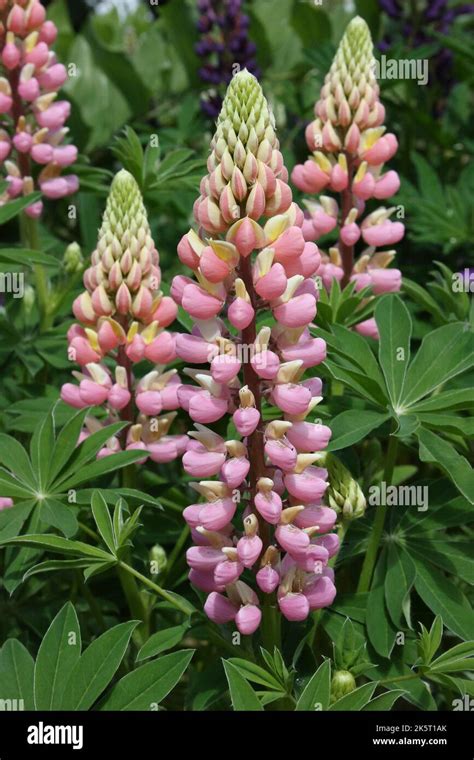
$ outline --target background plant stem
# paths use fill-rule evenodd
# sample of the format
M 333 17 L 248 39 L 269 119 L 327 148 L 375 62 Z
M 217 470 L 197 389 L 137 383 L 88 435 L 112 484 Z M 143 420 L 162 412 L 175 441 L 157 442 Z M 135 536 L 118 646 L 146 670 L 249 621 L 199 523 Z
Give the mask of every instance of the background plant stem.
M 379 505 L 376 509 L 375 517 L 372 530 L 362 568 L 357 589 L 357 593 L 363 593 L 369 590 L 372 577 L 376 561 L 387 513 L 387 505 Z M 391 483 L 393 475 L 398 447 L 398 439 L 392 435 L 389 441 L 383 479 L 388 487 Z

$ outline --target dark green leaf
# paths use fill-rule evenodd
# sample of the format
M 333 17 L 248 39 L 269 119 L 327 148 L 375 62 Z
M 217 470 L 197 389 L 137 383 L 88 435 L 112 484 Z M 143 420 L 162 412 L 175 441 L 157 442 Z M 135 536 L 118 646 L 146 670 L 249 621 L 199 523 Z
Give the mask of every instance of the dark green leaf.
M 157 655 L 172 648 L 181 642 L 188 629 L 188 625 L 184 624 L 159 631 L 151 636 L 141 648 L 137 657 L 137 661 L 141 661 Z
M 96 701 L 108 685 L 118 668 L 126 651 L 131 636 L 139 621 L 129 621 L 118 625 L 103 634 L 90 644 L 75 665 L 65 686 L 62 706 L 62 710 L 88 710 Z
M 41 643 L 36 660 L 34 681 L 35 697 L 35 709 L 43 711 L 60 709 L 65 687 L 72 670 L 81 655 L 81 638 L 79 624 L 74 607 L 69 601 L 58 613 L 49 627 Z
M 145 664 L 123 677 L 114 687 L 101 705 L 102 710 L 136 711 L 155 710 L 160 703 L 178 683 L 193 656 L 195 650 L 185 650 L 163 656 L 152 662 Z
M 303 711 L 326 710 L 329 708 L 331 684 L 331 664 L 330 660 L 324 660 L 307 684 L 298 700 L 295 709 L 297 711 Z
M 375 309 L 375 317 L 380 335 L 379 350 L 379 359 L 386 381 L 388 391 L 393 407 L 397 408 L 404 391 L 405 377 L 410 357 L 410 341 L 412 329 L 412 324 L 409 312 L 401 299 L 395 295 L 387 295 L 379 300 Z

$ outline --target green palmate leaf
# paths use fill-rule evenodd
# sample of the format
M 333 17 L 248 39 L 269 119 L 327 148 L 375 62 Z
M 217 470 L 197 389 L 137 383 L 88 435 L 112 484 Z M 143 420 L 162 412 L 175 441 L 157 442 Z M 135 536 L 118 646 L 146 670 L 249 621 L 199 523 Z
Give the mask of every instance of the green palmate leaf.
M 57 437 L 51 457 L 52 462 L 50 472 L 50 477 L 52 481 L 56 478 L 68 461 L 76 449 L 78 442 L 79 436 L 83 426 L 84 420 L 90 408 L 80 410 L 70 419 L 65 424 Z
M 105 474 L 119 469 L 143 459 L 143 452 L 135 451 L 123 451 L 118 453 L 105 457 L 90 464 L 83 466 L 76 474 L 61 482 L 61 489 L 67 490 L 83 483 L 88 482 Z
M 367 603 L 366 623 L 369 639 L 376 652 L 383 657 L 389 657 L 394 645 L 397 630 L 391 621 L 385 603 L 385 578 L 387 563 L 387 552 L 385 549 L 380 556 L 375 569 L 372 585 L 368 598 Z
M 101 536 L 111 553 L 115 556 L 117 545 L 114 535 L 113 526 L 108 507 L 103 496 L 99 491 L 94 491 L 91 502 L 92 513 L 98 530 Z
M 0 491 L 2 496 L 23 499 L 30 499 L 34 494 L 34 490 L 27 486 L 8 472 L 2 468 L 0 468 Z
M 54 409 L 46 414 L 43 420 L 34 432 L 30 442 L 30 454 L 32 466 L 36 475 L 37 481 L 41 489 L 45 492 L 48 484 L 49 473 L 51 464 L 51 454 L 54 444 Z
M 451 631 L 466 641 L 471 638 L 474 627 L 474 612 L 464 596 L 441 572 L 420 562 L 416 561 L 417 575 L 415 581 L 415 589 L 430 610 L 441 616 L 444 623 Z
M 332 360 L 325 360 L 324 365 L 335 379 L 340 381 L 347 385 L 350 389 L 358 393 L 365 398 L 379 406 L 386 408 L 387 400 L 385 395 L 376 382 L 366 375 L 359 371 L 344 367 Z
M 443 313 L 436 301 L 429 293 L 429 292 L 417 283 L 403 276 L 403 289 L 410 297 L 412 299 L 426 310 L 435 316 L 441 321 L 444 321 Z
M 365 339 L 357 333 L 338 324 L 334 324 L 331 329 L 333 334 L 324 332 L 324 338 L 331 347 L 341 356 L 373 380 L 378 385 L 382 392 L 385 388 L 385 381 L 376 359 L 370 347 Z
M 439 412 L 434 413 L 418 412 L 417 417 L 420 422 L 424 427 L 431 428 L 467 438 L 474 438 L 474 418 L 463 417 L 459 415 L 451 414 L 443 414 Z
M 230 658 L 225 662 L 227 662 L 234 666 L 244 678 L 250 681 L 264 686 L 275 691 L 281 690 L 284 684 L 275 678 L 273 675 L 256 664 L 239 658 Z
M 0 700 L 4 700 L 3 710 L 34 710 L 34 660 L 24 646 L 17 639 L 8 639 L 0 650 Z M 15 703 L 15 700 L 23 700 L 23 703 Z
M 474 558 L 472 555 L 472 547 L 471 542 L 460 542 L 436 540 L 427 538 L 415 540 L 411 536 L 406 546 L 408 551 L 422 561 L 427 561 L 448 572 L 464 580 L 474 586 Z
M 327 710 L 329 706 L 331 685 L 331 664 L 330 660 L 325 660 L 313 675 L 307 684 L 298 700 L 295 709 L 297 711 Z
M 118 625 L 103 634 L 91 643 L 74 666 L 65 686 L 61 709 L 66 710 L 87 710 L 93 705 L 107 687 L 118 668 L 126 651 L 131 636 L 139 621 L 130 621 Z
M 187 624 L 176 626 L 159 631 L 150 637 L 140 650 L 137 656 L 137 662 L 141 661 L 157 655 L 172 648 L 180 643 L 189 628 Z
M 410 357 L 410 343 L 412 328 L 412 324 L 409 312 L 401 299 L 395 295 L 387 295 L 379 300 L 375 309 L 375 317 L 380 335 L 379 350 L 379 359 L 385 378 L 390 399 L 394 408 L 398 406 L 399 401 L 403 394 L 406 373 Z
M 60 264 L 59 260 L 52 256 L 39 251 L 20 248 L 0 248 L 0 261 L 11 262 L 21 266 L 28 266 L 30 267 L 36 264 L 58 268 Z
M 474 365 L 474 335 L 466 327 L 464 323 L 459 322 L 443 326 L 430 333 L 424 338 L 421 346 L 408 371 L 402 401 L 403 406 L 407 407 L 416 402 L 450 379 Z
M 147 663 L 125 676 L 114 686 L 101 705 L 101 710 L 139 711 L 148 710 L 156 710 L 160 703 L 178 683 L 192 658 L 195 650 L 186 650 L 166 655 L 152 662 Z
M 416 432 L 420 445 L 420 459 L 425 462 L 436 462 L 439 466 L 452 480 L 463 495 L 468 499 L 471 504 L 474 504 L 474 470 L 469 464 L 465 457 L 461 456 L 452 445 L 431 431 L 421 427 Z
M 30 576 L 47 572 L 52 572 L 70 570 L 84 569 L 93 566 L 98 565 L 102 566 L 104 564 L 99 560 L 93 560 L 89 558 L 87 559 L 55 560 L 47 560 L 37 564 L 28 569 L 23 577 L 23 581 L 27 580 Z
M 74 666 L 80 657 L 81 649 L 81 637 L 78 619 L 74 608 L 69 601 L 59 612 L 53 620 L 44 637 L 40 646 L 36 661 L 34 678 L 35 710 L 51 710 L 60 709 L 66 683 Z
M 76 447 L 69 461 L 68 466 L 57 480 L 56 485 L 59 486 L 71 476 L 78 472 L 85 464 L 96 460 L 96 455 L 110 437 L 118 434 L 125 426 L 126 422 L 119 422 L 107 426 L 89 435 L 80 445 Z
M 326 449 L 330 451 L 336 451 L 354 444 L 365 438 L 371 431 L 379 427 L 389 419 L 389 415 L 367 410 L 347 410 L 338 415 L 331 421 L 332 437 L 330 443 Z
M 228 661 L 223 660 L 223 664 L 229 687 L 232 705 L 234 711 L 262 711 L 263 709 L 256 693 L 249 683 L 240 673 L 238 669 Z
M 32 549 L 20 545 L 19 551 L 7 551 L 6 555 L 7 559 L 3 582 L 6 589 L 11 595 L 22 582 L 23 576 L 29 566 L 38 561 L 41 553 L 37 546 Z M 39 510 L 33 509 L 28 520 L 26 530 L 31 531 L 38 530 L 40 522 L 39 517 Z M 2 539 L 2 544 L 7 545 L 7 541 Z M 14 542 L 16 537 L 11 537 Z M 11 550 L 16 548 L 12 545 Z
M 474 388 L 464 388 L 461 389 L 439 393 L 429 398 L 410 406 L 410 412 L 434 412 L 439 411 L 444 412 L 451 410 L 474 409 Z
M 404 690 L 391 690 L 374 698 L 363 707 L 361 711 L 390 711 L 397 700 L 404 694 Z
M 2 541 L 0 545 L 11 545 L 26 546 L 62 554 L 89 557 L 103 561 L 115 561 L 114 557 L 106 552 L 91 545 L 78 541 L 74 541 L 50 534 L 27 534 Z
M 16 216 L 25 208 L 33 204 L 41 198 L 41 192 L 35 192 L 23 197 L 10 201 L 2 206 L 0 209 L 0 226 Z
M 0 434 L 0 463 L 6 467 L 18 478 L 33 489 L 36 485 L 36 478 L 27 453 L 21 444 L 14 437 L 4 434 Z
M 377 683 L 374 682 L 365 684 L 339 699 L 329 707 L 329 711 L 344 711 L 348 710 L 353 711 L 360 711 L 368 704 L 375 690 Z
M 430 670 L 440 670 L 443 668 L 449 669 L 453 665 L 462 660 L 466 662 L 466 668 L 471 670 L 474 663 L 474 641 L 467 641 L 453 647 L 430 663 Z
M 416 574 L 416 569 L 413 562 L 407 553 L 403 551 L 396 545 L 392 543 L 388 545 L 387 563 L 384 587 L 385 593 L 385 602 L 390 615 L 391 619 L 395 626 L 400 626 L 402 623 L 402 613 L 404 602 L 412 587 Z
M 443 620 L 440 615 L 436 615 L 426 639 L 426 661 L 430 663 L 441 644 L 443 633 Z
M 49 497 L 41 502 L 40 511 L 41 520 L 47 525 L 51 525 L 61 531 L 66 537 L 70 537 L 76 533 L 78 529 L 78 524 L 74 506 L 70 505 L 66 505 L 52 498 Z

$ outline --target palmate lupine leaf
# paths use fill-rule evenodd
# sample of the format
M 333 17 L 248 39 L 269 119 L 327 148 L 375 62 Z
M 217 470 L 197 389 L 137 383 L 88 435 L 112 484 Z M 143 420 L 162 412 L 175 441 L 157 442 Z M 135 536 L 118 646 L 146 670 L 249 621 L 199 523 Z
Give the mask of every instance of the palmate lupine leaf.
M 24 646 L 15 639 L 8 640 L 0 650 L 0 699 L 11 700 L 24 700 L 24 707 L 12 708 L 43 711 L 56 710 L 89 710 L 98 707 L 103 710 L 114 710 L 152 709 L 151 704 L 158 705 L 176 685 L 185 671 L 195 650 L 179 651 L 156 659 L 136 669 L 114 684 L 99 705 L 98 701 L 111 684 L 129 645 L 132 634 L 139 621 L 129 621 L 121 623 L 102 634 L 81 654 L 81 632 L 74 607 L 69 601 L 59 610 L 42 639 L 35 662 Z
M 465 322 L 452 322 L 436 329 L 424 337 L 420 348 L 410 362 L 410 338 L 412 330 L 412 321 L 407 309 L 398 295 L 388 294 L 378 300 L 375 315 L 380 334 L 379 351 L 379 367 L 366 341 L 343 327 L 334 325 L 320 333 L 330 347 L 330 358 L 324 364 L 331 376 L 345 385 L 350 393 L 361 397 L 376 410 L 347 409 L 335 418 L 335 433 L 329 447 L 335 450 L 353 445 L 381 426 L 391 417 L 397 425 L 396 436 L 406 439 L 417 437 L 419 443 L 421 460 L 434 463 L 446 472 L 463 494 L 474 504 L 474 472 L 467 461 L 445 437 L 454 435 L 454 444 L 459 444 L 459 438 L 470 438 L 472 421 L 456 413 L 474 406 L 474 393 L 470 387 L 450 389 L 448 383 L 474 367 L 474 334 Z
M 100 536 L 109 551 L 97 546 L 50 533 L 36 533 L 12 536 L 8 533 L 0 538 L 0 547 L 29 547 L 21 551 L 31 553 L 27 556 L 28 562 L 24 559 L 16 564 L 13 559 L 15 586 L 35 574 L 70 569 L 83 569 L 85 581 L 97 574 L 118 566 L 120 570 L 138 578 L 142 584 L 151 588 L 154 593 L 164 599 L 160 604 L 179 611 L 189 617 L 197 611 L 192 604 L 178 594 L 163 588 L 156 583 L 151 581 L 125 562 L 134 532 L 140 527 L 141 506 L 131 514 L 122 498 L 118 500 L 111 520 L 107 504 L 101 492 L 93 492 L 91 510 Z M 52 560 L 37 562 L 43 551 L 62 555 L 68 559 L 60 561 Z M 37 551 L 32 554 L 32 549 Z
M 140 459 L 139 451 L 122 452 L 100 460 L 96 459 L 97 454 L 109 437 L 123 428 L 125 423 L 118 423 L 93 433 L 78 446 L 79 433 L 88 410 L 81 410 L 68 419 L 60 432 L 56 435 L 56 411 L 59 404 L 55 404 L 37 425 L 31 438 L 29 454 L 12 436 L 0 433 L 0 492 L 2 496 L 14 498 L 14 507 L 0 513 L 0 536 L 11 537 L 13 533 L 7 526 L 15 522 L 17 534 L 22 525 L 29 519 L 30 523 L 25 528 L 31 533 L 37 533 L 50 526 L 71 538 L 77 531 L 77 503 L 69 503 L 69 491 L 86 482 L 105 474 L 113 472 Z M 5 577 L 5 586 L 10 593 L 17 587 L 21 576 L 27 569 L 27 560 L 35 555 L 21 547 L 15 560 L 10 556 Z M 35 546 L 42 549 L 41 542 L 37 541 Z

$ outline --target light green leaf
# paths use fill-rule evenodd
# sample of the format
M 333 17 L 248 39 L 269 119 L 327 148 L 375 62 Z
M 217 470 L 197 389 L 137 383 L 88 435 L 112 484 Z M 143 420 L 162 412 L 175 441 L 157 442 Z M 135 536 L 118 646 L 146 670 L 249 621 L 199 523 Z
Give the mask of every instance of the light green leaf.
M 5 466 L 17 477 L 30 487 L 34 489 L 36 485 L 36 478 L 32 468 L 31 463 L 26 451 L 20 443 L 13 437 L 2 433 L 0 436 L 0 463 Z
M 362 709 L 362 711 L 380 711 L 389 712 L 395 703 L 404 693 L 402 690 L 390 690 L 376 697 L 366 704 Z
M 45 415 L 42 421 L 36 428 L 32 436 L 30 443 L 30 454 L 32 466 L 36 475 L 37 481 L 41 489 L 46 493 L 51 462 L 51 455 L 54 445 L 54 422 L 53 409 Z
M 0 226 L 16 216 L 25 208 L 33 204 L 41 198 L 41 192 L 35 192 L 23 197 L 21 197 L 4 204 L 0 209 Z
M 236 667 L 241 675 L 248 680 L 266 687 L 275 691 L 280 691 L 284 685 L 274 677 L 271 673 L 252 662 L 238 658 L 230 658 L 226 661 Z
M 83 467 L 65 482 L 61 480 L 61 489 L 67 490 L 83 483 L 88 482 L 105 474 L 116 470 L 143 459 L 143 452 L 130 450 L 131 451 L 124 451 L 107 456 Z
M 327 658 L 319 667 L 308 682 L 299 698 L 295 708 L 296 711 L 313 711 L 317 709 L 324 710 L 328 709 L 330 700 L 331 680 L 331 662 Z
M 89 558 L 87 559 L 55 560 L 47 560 L 33 566 L 27 570 L 23 577 L 23 581 L 26 581 L 30 576 L 47 572 L 61 572 L 70 569 L 74 570 L 87 568 L 91 565 L 100 564 L 100 565 L 104 564 L 99 560 L 93 560 Z
M 69 419 L 58 434 L 51 457 L 52 463 L 50 471 L 50 477 L 52 481 L 56 478 L 66 464 L 78 445 L 79 436 L 83 426 L 84 420 L 89 410 L 89 408 L 79 410 Z
M 92 497 L 91 504 L 92 512 L 96 525 L 101 536 L 111 553 L 115 556 L 117 545 L 115 541 L 112 522 L 108 507 L 103 496 L 99 491 L 95 491 Z
M 445 391 L 437 394 L 427 399 L 418 402 L 410 406 L 410 412 L 434 412 L 438 411 L 445 412 L 449 410 L 453 410 L 470 409 L 474 408 L 474 388 L 463 388 L 450 391 Z
M 151 636 L 141 648 L 137 657 L 137 662 L 153 657 L 172 648 L 180 643 L 189 628 L 187 624 L 176 626 L 159 631 Z
M 228 661 L 223 660 L 223 664 L 229 687 L 232 705 L 234 711 L 263 711 L 263 708 L 259 700 L 257 695 L 251 686 L 247 681 L 240 673 L 238 669 Z
M 67 537 L 73 536 L 78 531 L 78 524 L 75 512 L 75 507 L 72 505 L 68 505 L 49 497 L 40 503 L 40 516 L 45 525 L 50 525 L 58 529 Z
M 2 496 L 30 500 L 34 494 L 34 490 L 27 486 L 4 469 L 0 467 L 0 491 Z
M 447 324 L 428 334 L 423 340 L 421 346 L 408 370 L 402 401 L 403 407 L 408 407 L 427 395 L 439 386 L 474 365 L 474 334 L 465 328 L 466 326 L 463 322 Z
M 74 666 L 80 657 L 81 649 L 81 637 L 78 619 L 73 605 L 68 601 L 56 616 L 49 627 L 41 643 L 36 660 L 34 678 L 35 710 L 55 710 L 60 708 L 66 683 Z
M 100 707 L 101 710 L 114 711 L 135 711 L 154 710 L 178 683 L 192 658 L 195 650 L 185 650 L 163 656 L 152 662 L 145 664 L 122 678 L 113 688 Z
M 52 267 L 58 269 L 60 265 L 60 261 L 55 257 L 36 250 L 25 249 L 21 248 L 0 248 L 0 261 L 12 262 L 20 266 L 27 266 L 31 267 L 36 264 Z
M 369 702 L 375 690 L 377 684 L 375 681 L 361 686 L 338 700 L 329 707 L 329 711 L 361 711 Z
M 385 378 L 390 399 L 394 408 L 396 408 L 403 393 L 405 378 L 410 357 L 410 343 L 412 328 L 412 322 L 409 312 L 402 300 L 396 295 L 386 295 L 378 301 L 375 310 L 375 317 L 380 335 L 379 348 L 379 359 Z
M 111 561 L 115 559 L 106 552 L 94 546 L 78 541 L 74 541 L 51 534 L 27 534 L 2 541 L 1 545 L 10 545 L 26 546 L 45 550 L 62 554 L 84 556 L 105 561 Z
M 345 448 L 354 444 L 365 438 L 370 432 L 379 427 L 389 419 L 389 415 L 367 410 L 348 410 L 341 413 L 331 420 L 332 439 L 326 449 L 329 451 L 336 451 Z

